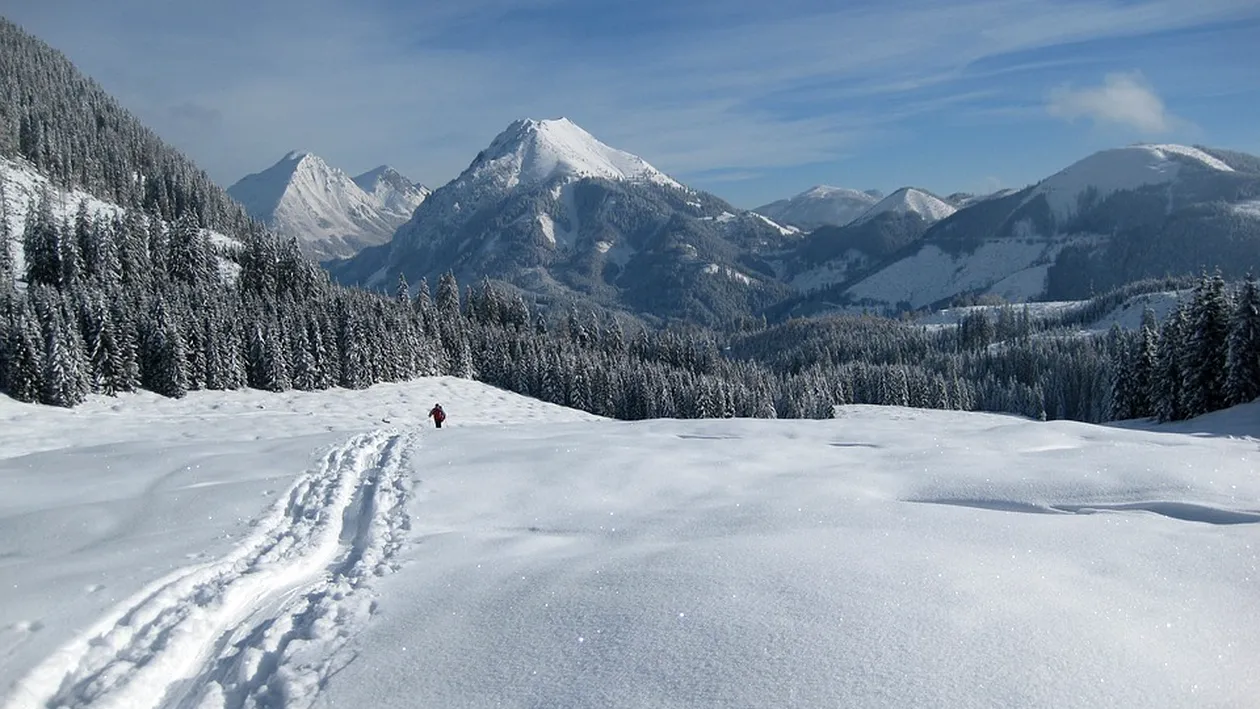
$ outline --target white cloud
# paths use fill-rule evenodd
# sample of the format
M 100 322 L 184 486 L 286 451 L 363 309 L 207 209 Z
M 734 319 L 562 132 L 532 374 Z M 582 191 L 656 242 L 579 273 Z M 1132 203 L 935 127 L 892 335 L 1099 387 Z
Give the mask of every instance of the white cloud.
M 1085 117 L 1095 122 L 1128 126 L 1147 134 L 1169 133 L 1180 121 L 1168 111 L 1163 101 L 1139 73 L 1109 73 L 1101 85 L 1076 89 L 1067 84 L 1050 91 L 1045 109 L 1052 115 L 1070 121 Z
M 1258 15 L 1254 0 L 959 0 L 953 3 L 902 0 L 838 7 L 813 0 L 783 0 L 768 14 L 765 0 L 651 0 L 634 15 L 658 22 L 628 23 L 624 38 L 607 30 L 618 24 L 575 11 L 582 0 L 490 0 L 344 3 L 340 0 L 223 0 L 217 3 L 181 4 L 178 12 L 152 12 L 156 0 L 61 0 L 56 3 L 19 3 L 18 21 L 61 48 L 158 131 L 226 184 L 296 148 L 309 149 L 350 172 L 389 162 L 416 179 L 438 185 L 457 174 L 493 136 L 515 118 L 569 116 L 606 142 L 642 155 L 659 168 L 678 175 L 753 172 L 824 162 L 882 143 L 912 116 L 990 110 L 994 121 L 1011 99 L 1001 79 L 1010 56 L 1048 46 L 1157 32 Z M 1059 108 L 1093 118 L 1073 91 Z M 1035 95 L 1027 99 L 1033 110 L 1042 112 Z

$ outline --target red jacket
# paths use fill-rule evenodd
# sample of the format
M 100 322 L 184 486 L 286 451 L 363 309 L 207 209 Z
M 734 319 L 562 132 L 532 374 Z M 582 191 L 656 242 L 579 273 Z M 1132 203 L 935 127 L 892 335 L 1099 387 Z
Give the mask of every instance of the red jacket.
M 444 421 L 445 417 L 445 413 L 440 406 L 435 406 L 429 413 L 429 417 L 433 417 L 435 421 L 440 422 Z

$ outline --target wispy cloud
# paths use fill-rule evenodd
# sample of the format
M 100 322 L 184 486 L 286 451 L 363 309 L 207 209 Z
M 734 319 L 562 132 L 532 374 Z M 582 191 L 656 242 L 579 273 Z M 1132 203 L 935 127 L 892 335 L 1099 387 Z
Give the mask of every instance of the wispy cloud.
M 215 3 L 167 3 L 156 0 L 61 0 L 23 4 L 6 13 L 65 51 L 163 135 L 201 162 L 217 180 L 228 183 L 294 148 L 312 150 L 350 171 L 389 161 L 416 179 L 439 184 L 458 173 L 495 134 L 515 118 L 567 115 L 607 142 L 642 155 L 661 169 L 680 176 L 755 173 L 836 160 L 904 138 L 933 117 L 981 111 L 995 121 L 1042 99 L 1042 70 L 1081 80 L 1075 58 L 1035 56 L 1040 48 L 1157 33 L 1260 15 L 1254 0 L 962 0 L 855 0 L 841 4 L 811 0 L 644 0 L 638 3 L 592 3 L 587 0 L 361 0 L 225 0 Z M 1175 120 L 1161 101 L 1142 103 L 1142 87 L 1061 87 L 1053 103 L 1056 115 L 1156 128 Z
M 1101 85 L 1089 87 L 1075 88 L 1069 85 L 1060 86 L 1051 91 L 1047 99 L 1046 108 L 1050 115 L 1071 121 L 1085 117 L 1097 123 L 1114 124 L 1131 127 L 1143 133 L 1152 135 L 1170 132 L 1183 121 L 1169 113 L 1163 101 L 1138 72 L 1108 74 Z

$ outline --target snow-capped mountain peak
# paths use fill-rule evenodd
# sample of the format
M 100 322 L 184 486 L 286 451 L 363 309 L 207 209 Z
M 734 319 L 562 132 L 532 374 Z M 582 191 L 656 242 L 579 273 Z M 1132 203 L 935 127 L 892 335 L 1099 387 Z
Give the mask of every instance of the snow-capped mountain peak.
M 1044 195 L 1056 220 L 1065 220 L 1076 212 L 1082 195 L 1088 190 L 1096 190 L 1100 197 L 1119 191 L 1137 189 L 1145 186 L 1166 184 L 1177 181 L 1183 168 L 1229 172 L 1235 171 L 1228 164 L 1197 148 L 1172 144 L 1136 144 L 1124 147 L 1100 151 L 1083 159 L 1042 181 L 1030 195 L 1029 199 Z
M 868 191 L 824 185 L 818 185 L 789 199 L 781 200 L 759 207 L 755 211 L 780 222 L 811 230 L 824 225 L 842 226 L 851 222 L 880 200 Z
M 679 188 L 679 184 L 637 156 L 606 145 L 567 118 L 545 120 L 523 119 L 514 122 L 494 139 L 488 148 L 479 155 L 469 170 L 480 175 L 488 176 L 502 187 L 514 187 L 519 184 L 536 184 L 556 176 L 589 177 L 654 183 Z
M 906 214 L 916 214 L 931 224 L 956 213 L 957 208 L 929 192 L 914 187 L 902 187 L 878 202 L 854 221 L 855 224 L 863 223 L 883 213 Z
M 400 217 L 404 221 L 410 218 L 411 214 L 428 196 L 431 192 L 427 187 L 411 181 L 389 165 L 383 165 L 353 178 L 354 183 L 380 204 L 381 208 Z
M 379 168 L 362 176 L 374 188 L 369 193 L 342 171 L 329 165 L 317 155 L 302 151 L 292 151 L 266 170 L 245 177 L 226 190 L 253 216 L 268 224 L 280 234 L 294 237 L 307 253 L 318 258 L 349 256 L 365 246 L 386 242 L 427 195 L 390 168 Z

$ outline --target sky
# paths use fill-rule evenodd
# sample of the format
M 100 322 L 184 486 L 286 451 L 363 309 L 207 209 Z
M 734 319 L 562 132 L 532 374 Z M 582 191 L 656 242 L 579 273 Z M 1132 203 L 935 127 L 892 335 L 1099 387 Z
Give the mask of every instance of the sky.
M 685 183 L 749 209 L 820 184 L 889 191 L 908 184 L 938 193 L 981 192 L 1030 184 L 1097 150 L 1139 142 L 1194 143 L 1260 153 L 1260 5 L 1252 0 L 860 0 L 645 0 L 629 3 L 565 0 L 287 0 L 174 3 L 160 0 L 0 0 L 0 12 L 63 52 L 167 140 L 195 160 L 224 187 L 275 162 L 292 149 L 311 151 L 352 175 L 385 163 L 434 188 L 454 178 L 511 120 L 567 116 L 606 143 L 636 154 Z

